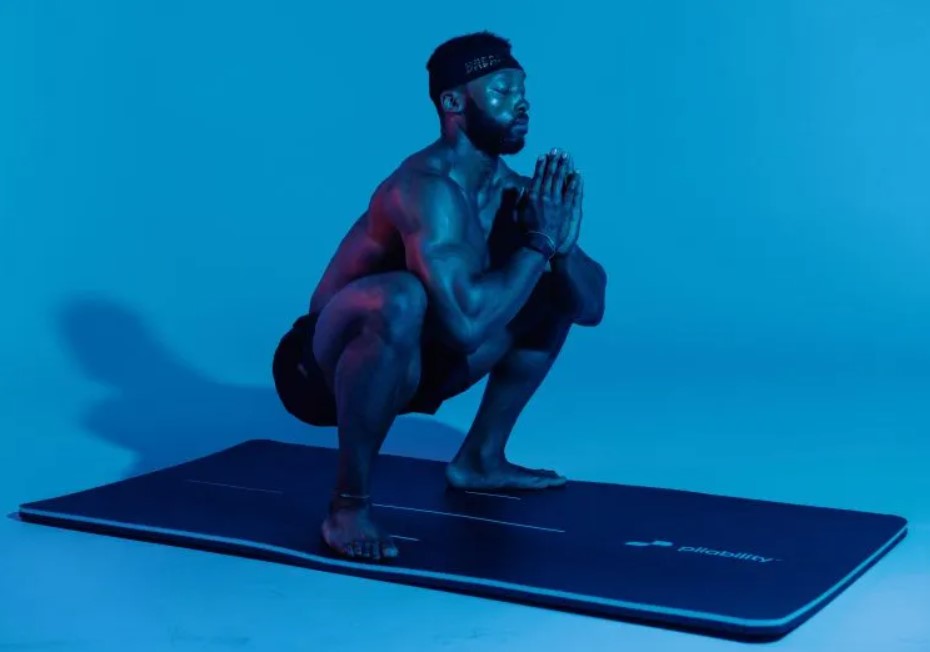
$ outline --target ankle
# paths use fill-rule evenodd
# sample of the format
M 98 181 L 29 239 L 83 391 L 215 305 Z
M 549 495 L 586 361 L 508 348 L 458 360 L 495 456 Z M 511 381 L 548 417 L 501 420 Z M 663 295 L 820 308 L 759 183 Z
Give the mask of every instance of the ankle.
M 359 512 L 368 510 L 371 504 L 371 498 L 369 494 L 358 494 L 336 491 L 331 498 L 329 507 L 331 513 L 346 511 Z
M 463 449 L 456 456 L 453 461 L 454 465 L 464 466 L 484 471 L 492 470 L 500 467 L 505 464 L 505 459 L 502 451 L 497 450 Z

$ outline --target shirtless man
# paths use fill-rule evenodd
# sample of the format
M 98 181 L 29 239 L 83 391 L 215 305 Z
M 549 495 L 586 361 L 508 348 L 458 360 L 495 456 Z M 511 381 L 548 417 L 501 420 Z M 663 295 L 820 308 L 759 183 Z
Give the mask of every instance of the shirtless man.
M 511 55 L 509 41 L 487 32 L 453 38 L 437 48 L 429 60 L 430 94 L 441 119 L 441 137 L 407 159 L 374 191 L 368 208 L 344 237 L 311 298 L 308 314 L 299 318 L 277 347 L 273 367 L 276 387 L 285 409 L 307 424 L 338 427 L 339 459 L 336 486 L 322 530 L 324 542 L 339 555 L 374 561 L 398 556 L 397 545 L 370 517 L 370 468 L 396 415 L 414 412 L 434 414 L 444 400 L 460 394 L 488 375 L 488 381 L 476 418 L 446 474 L 449 485 L 459 489 L 542 489 L 563 485 L 567 480 L 553 471 L 528 469 L 508 462 L 503 451 L 517 419 L 549 371 L 572 325 L 596 326 L 603 316 L 606 276 L 603 269 L 576 245 L 581 222 L 582 181 L 569 156 L 556 150 L 538 158 L 533 179 L 519 176 L 505 165 L 500 156 L 522 151 L 528 123 L 524 70 Z

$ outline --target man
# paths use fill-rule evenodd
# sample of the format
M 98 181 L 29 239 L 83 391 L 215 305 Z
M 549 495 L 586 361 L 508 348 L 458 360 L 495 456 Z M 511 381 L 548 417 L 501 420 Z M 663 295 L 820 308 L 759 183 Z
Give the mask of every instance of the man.
M 375 560 L 397 557 L 398 548 L 370 517 L 370 468 L 396 415 L 414 412 L 434 414 L 444 400 L 460 394 L 488 375 L 488 383 L 473 425 L 446 473 L 449 485 L 462 490 L 541 489 L 563 485 L 567 480 L 553 471 L 528 469 L 507 462 L 503 450 L 517 419 L 551 367 L 572 325 L 597 326 L 604 311 L 605 272 L 576 245 L 581 221 L 582 181 L 569 156 L 556 150 L 538 159 L 533 179 L 516 175 L 500 158 L 521 151 L 529 122 L 524 70 L 511 54 L 508 41 L 486 31 L 454 38 L 438 47 L 429 60 L 430 94 L 442 121 L 440 139 L 406 159 L 374 192 L 368 208 L 343 239 L 312 296 L 309 309 L 281 340 L 273 363 L 276 388 L 287 411 L 308 424 L 338 427 L 339 463 L 336 486 L 321 533 L 328 547 L 342 556 Z

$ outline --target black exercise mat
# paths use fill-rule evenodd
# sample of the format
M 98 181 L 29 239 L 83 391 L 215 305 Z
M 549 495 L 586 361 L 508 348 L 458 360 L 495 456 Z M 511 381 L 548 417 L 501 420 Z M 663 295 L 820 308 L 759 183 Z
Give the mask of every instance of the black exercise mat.
M 784 635 L 813 615 L 906 536 L 908 521 L 898 516 L 745 499 L 674 490 L 591 482 L 569 482 L 566 487 L 538 492 L 460 492 L 445 487 L 444 463 L 382 454 L 376 465 L 374 515 L 397 540 L 402 556 L 389 562 L 371 563 L 337 558 L 325 549 L 318 533 L 335 476 L 336 450 L 255 439 L 201 459 L 82 492 L 22 505 L 19 516 L 27 521 L 234 554 L 331 571 L 688 630 L 743 640 L 770 640 Z

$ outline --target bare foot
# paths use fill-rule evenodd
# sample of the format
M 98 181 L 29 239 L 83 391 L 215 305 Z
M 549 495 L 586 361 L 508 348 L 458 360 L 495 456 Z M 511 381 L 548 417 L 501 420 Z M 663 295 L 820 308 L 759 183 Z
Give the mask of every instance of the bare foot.
M 367 505 L 360 507 L 342 508 L 332 508 L 328 517 L 322 525 L 322 535 L 325 542 L 334 552 L 347 557 L 378 561 L 384 558 L 396 558 L 399 552 L 391 537 L 371 520 L 369 507 Z
M 458 489 L 485 490 L 518 489 L 542 489 L 563 486 L 567 482 L 566 478 L 551 470 L 531 469 L 513 464 L 504 460 L 491 463 L 470 461 L 465 459 L 455 459 L 446 467 L 446 476 L 450 485 Z

